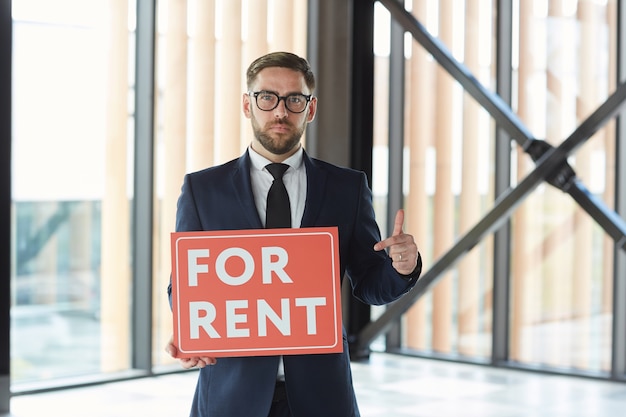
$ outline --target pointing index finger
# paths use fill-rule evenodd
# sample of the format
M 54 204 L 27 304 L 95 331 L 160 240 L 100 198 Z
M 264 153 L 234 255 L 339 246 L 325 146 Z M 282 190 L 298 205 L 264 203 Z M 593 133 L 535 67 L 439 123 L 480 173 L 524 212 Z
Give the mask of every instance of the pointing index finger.
M 394 222 L 394 227 L 393 231 L 392 236 L 395 236 L 403 233 L 404 214 L 404 210 L 403 209 L 399 209 L 396 214 Z
M 404 210 L 400 209 L 396 214 L 394 222 L 394 226 L 392 235 L 386 239 L 376 243 L 374 246 L 374 250 L 377 251 L 385 249 L 393 244 L 397 240 L 393 237 L 403 234 Z

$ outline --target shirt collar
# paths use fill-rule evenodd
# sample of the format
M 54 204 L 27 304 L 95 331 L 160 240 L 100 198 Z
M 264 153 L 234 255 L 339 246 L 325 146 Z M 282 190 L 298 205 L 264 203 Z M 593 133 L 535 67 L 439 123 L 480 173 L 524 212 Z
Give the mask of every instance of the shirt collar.
M 249 154 L 253 170 L 254 169 L 263 170 L 267 164 L 273 163 L 272 162 L 259 154 L 250 147 L 249 148 Z M 283 161 L 283 163 L 289 165 L 292 169 L 298 170 L 302 166 L 303 160 L 303 148 L 301 145 L 298 150 L 290 157 Z

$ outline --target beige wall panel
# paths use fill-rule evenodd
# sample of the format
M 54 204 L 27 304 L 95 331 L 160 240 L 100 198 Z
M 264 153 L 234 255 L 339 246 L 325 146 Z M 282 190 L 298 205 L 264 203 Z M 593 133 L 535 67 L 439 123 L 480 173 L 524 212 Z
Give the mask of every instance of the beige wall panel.
M 106 372 L 126 369 L 129 365 L 130 327 L 130 226 L 128 180 L 127 162 L 128 75 L 128 4 L 126 0 L 109 1 L 108 16 L 108 72 L 109 78 L 106 89 L 107 99 L 106 106 L 105 189 L 102 202 L 101 319 L 101 371 Z

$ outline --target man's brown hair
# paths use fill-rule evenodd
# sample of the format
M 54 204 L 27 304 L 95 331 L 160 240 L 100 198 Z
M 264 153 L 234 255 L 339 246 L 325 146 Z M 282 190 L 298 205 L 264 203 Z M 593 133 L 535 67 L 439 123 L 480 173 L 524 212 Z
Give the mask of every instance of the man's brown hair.
M 312 93 L 315 87 L 315 77 L 307 60 L 289 52 L 274 52 L 262 56 L 253 61 L 248 68 L 246 75 L 247 75 L 247 87 L 250 88 L 254 82 L 259 72 L 265 68 L 274 67 L 281 67 L 290 69 L 302 73 L 304 77 L 307 86 Z

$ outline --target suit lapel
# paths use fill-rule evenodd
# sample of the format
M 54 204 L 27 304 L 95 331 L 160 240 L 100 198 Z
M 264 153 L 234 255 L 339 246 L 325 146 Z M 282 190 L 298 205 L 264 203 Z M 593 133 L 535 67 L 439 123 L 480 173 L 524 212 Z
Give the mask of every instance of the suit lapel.
M 301 227 L 312 227 L 316 225 L 316 220 L 320 211 L 324 197 L 324 190 L 326 186 L 327 175 L 325 171 L 319 168 L 313 159 L 309 158 L 305 151 L 303 154 L 303 159 L 307 174 L 307 193 L 304 213 L 302 218 Z
M 241 208 L 243 218 L 250 219 L 253 228 L 263 228 L 263 224 L 259 216 L 254 200 L 250 176 L 250 159 L 247 151 L 236 161 L 235 168 L 232 172 L 230 185 L 237 191 L 238 204 Z M 327 173 L 323 170 L 304 151 L 303 156 L 303 160 L 307 174 L 307 193 L 305 207 L 301 224 L 301 227 L 314 227 L 317 218 L 321 208 L 327 179 Z
M 254 200 L 250 176 L 250 159 L 247 150 L 237 161 L 231 177 L 231 185 L 237 192 L 238 201 L 242 210 L 242 215 L 244 219 L 249 219 L 252 225 L 252 228 L 264 228 L 259 215 Z

